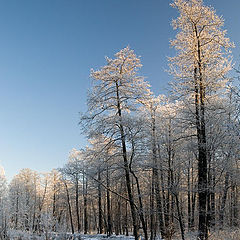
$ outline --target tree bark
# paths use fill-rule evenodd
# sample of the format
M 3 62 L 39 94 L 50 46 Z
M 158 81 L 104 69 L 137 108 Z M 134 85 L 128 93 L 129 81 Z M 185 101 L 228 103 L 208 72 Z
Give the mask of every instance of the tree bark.
M 195 31 L 197 42 L 197 62 L 196 66 L 194 70 L 195 90 L 195 112 L 197 133 L 198 145 L 198 188 L 199 210 L 199 226 L 198 224 L 199 238 L 201 240 L 208 239 L 208 229 L 206 216 L 207 214 L 207 191 L 208 187 L 207 178 L 207 156 L 206 141 L 205 118 L 205 86 L 203 82 L 202 70 L 202 66 L 201 45 L 198 34 L 197 26 L 195 25 Z
M 140 219 L 142 223 L 142 226 L 144 234 L 145 239 L 147 240 L 148 238 L 147 228 L 147 224 L 146 224 L 143 211 L 144 211 L 143 208 L 142 197 L 141 193 L 140 186 L 138 178 L 134 172 L 130 169 L 130 171 L 134 177 L 136 182 L 138 195 L 139 203 L 139 213 Z
M 65 190 L 66 188 L 67 200 L 68 205 L 69 215 L 70 221 L 72 234 L 74 234 L 74 227 L 73 223 L 72 214 L 70 200 L 69 193 L 67 185 L 67 184 L 64 180 Z
M 137 221 L 137 216 L 135 207 L 134 200 L 132 192 L 130 176 L 129 163 L 128 164 L 127 152 L 125 136 L 122 120 L 121 105 L 120 103 L 119 88 L 117 80 L 116 83 L 117 107 L 119 119 L 119 126 L 121 139 L 122 147 L 122 153 L 124 165 L 125 174 L 126 182 L 127 189 L 130 206 L 131 210 L 133 226 L 133 231 L 135 239 L 136 240 L 140 239 L 139 238 L 139 227 Z
M 224 212 L 226 203 L 228 188 L 229 190 L 229 173 L 228 170 L 225 176 L 225 179 L 224 190 L 222 199 L 219 213 L 220 226 L 221 230 L 223 228 Z
M 159 182 L 159 178 L 157 166 L 157 158 L 156 139 L 156 135 L 155 116 L 155 111 L 153 108 L 151 112 L 152 122 L 152 150 L 153 166 L 152 170 L 153 178 L 154 189 L 156 197 L 157 214 L 159 222 L 159 229 L 161 233 L 162 238 L 166 237 L 165 236 L 165 230 L 163 216 L 162 202 L 161 199 Z
M 188 231 L 192 230 L 191 229 L 191 190 L 190 185 L 191 187 L 190 182 L 190 157 L 189 159 L 187 173 L 187 178 L 188 194 L 187 192 L 188 206 L 187 204 L 188 208 Z
M 80 217 L 79 212 L 79 189 L 78 176 L 76 176 L 75 183 L 75 189 L 76 187 L 75 191 L 76 189 L 75 196 L 76 211 L 77 219 L 77 225 L 78 233 L 80 233 L 81 229 Z
M 112 235 L 112 227 L 111 212 L 111 205 L 110 194 L 109 187 L 110 189 L 109 174 L 109 170 L 107 165 L 107 235 L 108 237 Z
M 150 214 L 149 212 L 150 218 L 150 240 L 154 240 L 155 238 L 155 234 L 156 230 L 155 232 L 156 224 L 155 214 L 154 197 L 154 187 L 153 174 L 152 177 L 151 191 L 150 196 Z
M 99 234 L 102 234 L 103 232 L 103 221 L 102 206 L 102 190 L 100 182 L 101 182 L 101 176 L 100 169 L 98 169 L 98 182 L 99 180 L 98 187 L 98 230 Z
M 88 188 L 87 183 L 88 185 L 87 181 L 87 177 L 84 173 L 83 176 L 83 195 L 84 211 L 84 234 L 87 234 L 88 232 L 88 213 L 87 198 L 87 186 Z
M 185 240 L 184 231 L 184 225 L 183 223 L 181 210 L 179 205 L 179 201 L 177 193 L 175 195 L 176 200 L 176 204 L 178 215 L 178 219 L 180 227 L 182 240 Z

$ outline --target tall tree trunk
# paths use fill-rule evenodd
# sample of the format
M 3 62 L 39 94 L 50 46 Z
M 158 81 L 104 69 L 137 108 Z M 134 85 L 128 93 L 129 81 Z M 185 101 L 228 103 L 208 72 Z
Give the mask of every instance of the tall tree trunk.
M 130 171 L 133 176 L 134 177 L 136 182 L 138 195 L 139 203 L 139 214 L 142 225 L 143 230 L 145 239 L 148 240 L 147 225 L 144 218 L 144 212 L 143 214 L 144 208 L 143 210 L 142 196 L 140 188 L 140 186 L 138 178 L 134 172 L 133 172 L 131 168 L 130 167 Z
M 90 233 L 93 229 L 93 231 L 97 231 L 95 230 L 98 229 L 97 218 L 97 212 L 95 206 L 95 204 L 92 198 L 91 201 L 91 205 L 92 213 L 91 215 L 93 219 L 92 223 L 92 227 L 93 228 L 89 227 Z
M 19 206 L 19 193 L 17 189 L 16 205 L 15 220 L 15 228 L 17 231 L 18 227 L 18 220 Z
M 216 179 L 215 174 L 216 174 L 214 169 L 212 169 L 212 176 L 211 181 L 212 185 L 211 188 L 210 197 L 211 213 L 211 219 L 210 226 L 213 228 L 215 228 L 216 221 L 216 217 L 215 202 L 215 189 Z
M 98 186 L 98 230 L 99 234 L 102 234 L 103 232 L 103 221 L 102 206 L 102 195 L 101 180 L 101 176 L 100 169 L 98 169 L 98 183 L 99 181 Z
M 239 226 L 239 199 L 238 201 L 239 196 L 238 187 L 236 183 L 233 183 L 232 185 L 233 199 L 234 197 L 233 202 L 233 226 L 235 227 Z
M 172 213 L 172 211 L 170 211 L 170 203 L 172 183 L 171 180 L 171 161 L 172 156 L 171 145 L 170 137 L 171 139 L 171 121 L 169 118 L 168 131 L 168 138 L 167 149 L 168 159 L 167 180 L 167 190 L 166 205 L 167 213 L 165 219 L 165 225 L 166 231 L 168 236 L 170 236 L 171 232 L 170 220 L 169 216 L 171 215 L 170 212 Z
M 125 225 L 124 223 L 125 229 L 125 235 L 128 236 L 129 236 L 128 225 L 128 201 L 126 201 L 125 208 Z
M 219 214 L 220 226 L 221 230 L 223 228 L 224 212 L 227 198 L 227 194 L 229 187 L 229 173 L 227 170 L 225 177 L 224 190 L 221 203 Z
M 164 217 L 165 221 L 169 221 L 169 211 L 167 205 L 167 197 L 165 196 L 165 192 L 164 179 L 163 166 L 162 168 L 163 161 L 161 161 L 161 157 L 160 146 L 161 145 L 157 144 L 158 155 L 160 162 L 160 164 L 158 165 L 160 169 L 160 179 L 161 183 L 162 199 L 163 209 Z M 165 226 L 164 227 L 165 229 Z
M 75 196 L 76 211 L 77 219 L 77 225 L 78 233 L 80 233 L 81 229 L 80 217 L 79 212 L 79 190 L 78 175 L 75 180 L 75 191 L 76 189 Z
M 199 156 L 198 163 L 198 189 L 199 209 L 199 236 L 200 240 L 207 239 L 208 239 L 208 233 L 206 216 L 207 214 L 206 210 L 207 204 L 207 188 L 208 190 L 207 183 L 207 164 L 206 147 L 205 126 L 204 117 L 201 117 L 201 121 L 197 121 L 198 125 L 197 123 L 198 147 Z M 204 112 L 204 108 L 201 104 L 201 112 Z
M 181 210 L 179 204 L 178 194 L 176 194 L 178 193 L 174 194 L 176 199 L 176 204 L 178 216 L 179 225 L 180 227 L 182 240 L 185 240 L 184 231 L 184 226 L 182 216 Z
M 195 182 L 194 183 L 193 167 L 192 165 L 192 175 L 191 173 L 192 177 L 191 175 L 192 181 L 191 180 L 192 184 L 191 182 L 192 189 L 192 193 L 191 195 L 192 201 L 192 208 L 191 213 L 192 211 L 191 220 L 191 230 L 193 231 L 195 228 L 195 210 L 196 202 L 197 190 L 197 186 Z
M 201 240 L 208 239 L 208 229 L 206 216 L 207 214 L 207 191 L 208 187 L 207 180 L 207 156 L 206 141 L 205 118 L 205 86 L 203 82 L 202 69 L 202 61 L 201 44 L 199 39 L 198 32 L 196 25 L 195 26 L 195 32 L 197 40 L 197 52 L 198 58 L 197 65 L 194 70 L 195 90 L 195 110 L 196 122 L 198 145 L 198 188 L 199 210 L 199 224 L 198 228 L 199 234 L 199 239 Z
M 152 108 L 151 110 L 152 124 L 152 150 L 153 166 L 152 170 L 153 178 L 154 189 L 156 197 L 157 213 L 158 218 L 159 222 L 159 229 L 161 233 L 162 238 L 166 237 L 165 236 L 165 230 L 163 216 L 162 202 L 160 193 L 159 178 L 157 166 L 157 158 L 156 139 L 156 134 L 155 115 L 155 109 Z
M 53 193 L 53 197 L 52 201 L 53 199 L 52 210 L 53 222 L 52 231 L 55 232 L 56 230 L 56 189 L 55 178 L 54 178 Z
M 154 185 L 153 174 L 152 176 L 152 180 L 150 196 L 150 214 L 149 212 L 150 218 L 150 240 L 154 240 L 155 239 L 156 225 L 155 213 L 154 198 L 154 193 L 155 195 L 154 189 Z
M 107 236 L 111 236 L 112 234 L 112 226 L 111 211 L 111 206 L 110 193 L 109 188 L 110 190 L 110 185 L 109 172 L 108 165 L 107 168 Z
M 191 187 L 190 180 L 190 157 L 189 159 L 187 173 L 187 182 L 188 190 L 187 194 L 188 204 L 187 203 L 188 209 L 188 231 L 192 230 L 191 229 L 191 189 L 190 185 Z
M 34 199 L 33 214 L 32 226 L 32 230 L 33 232 L 37 231 L 36 225 L 37 226 L 36 224 L 35 226 L 36 211 L 36 202 L 37 198 L 36 189 L 36 181 L 35 183 L 36 179 L 34 179 Z
M 125 136 L 122 120 L 121 106 L 120 102 L 119 91 L 119 86 L 117 80 L 116 83 L 117 107 L 119 119 L 119 126 L 121 139 L 122 147 L 122 153 L 124 165 L 125 174 L 126 182 L 127 189 L 130 206 L 131 210 L 133 226 L 133 231 L 135 239 L 136 240 L 140 239 L 139 238 L 139 228 L 137 220 L 137 216 L 135 206 L 134 200 L 132 192 L 130 176 L 129 163 L 128 164 L 127 152 Z
M 67 201 L 68 205 L 69 215 L 71 227 L 72 234 L 74 234 L 74 228 L 72 216 L 72 213 L 70 201 L 69 191 L 68 190 L 67 184 L 64 180 L 65 190 L 66 188 Z
M 87 198 L 87 188 L 88 186 L 87 177 L 84 173 L 83 175 L 83 195 L 84 211 L 84 234 L 87 234 L 88 232 L 88 210 L 87 201 L 88 203 Z
M 116 201 L 116 212 L 114 224 L 115 228 L 115 234 L 117 235 L 122 234 L 122 233 L 121 229 L 122 231 L 121 218 L 121 200 L 118 198 Z

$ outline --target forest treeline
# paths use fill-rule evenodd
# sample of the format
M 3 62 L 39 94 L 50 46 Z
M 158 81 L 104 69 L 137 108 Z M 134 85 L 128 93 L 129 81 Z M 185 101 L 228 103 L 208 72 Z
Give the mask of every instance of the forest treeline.
M 240 136 L 240 93 L 238 82 L 229 77 L 229 71 L 233 72 L 231 50 L 234 46 L 226 36 L 226 32 L 223 28 L 223 19 L 217 16 L 213 8 L 205 6 L 201 0 L 174 0 L 171 5 L 178 10 L 180 16 L 171 23 L 177 31 L 176 37 L 169 43 L 176 51 L 175 56 L 169 58 L 169 72 L 173 77 L 170 94 L 157 96 L 152 92 L 151 87 L 139 73 L 141 66 L 140 58 L 128 47 L 121 50 L 112 58 L 106 58 L 106 65 L 97 70 L 91 70 L 92 87 L 89 91 L 87 102 L 88 110 L 80 116 L 80 127 L 90 143 L 85 148 L 72 150 L 68 161 L 63 167 L 46 174 L 40 174 L 29 169 L 24 169 L 16 175 L 8 186 L 3 176 L 1 179 L 0 218 L 1 236 L 6 235 L 10 229 L 40 233 L 45 232 L 66 232 L 90 234 L 95 233 L 111 235 L 113 234 L 134 235 L 136 240 L 141 236 L 145 239 L 156 239 L 159 235 L 164 239 L 186 239 L 187 233 L 191 232 L 196 239 L 209 239 L 216 230 L 239 229 L 239 192 L 240 174 L 239 170 Z M 238 70 L 231 75 L 238 75 Z

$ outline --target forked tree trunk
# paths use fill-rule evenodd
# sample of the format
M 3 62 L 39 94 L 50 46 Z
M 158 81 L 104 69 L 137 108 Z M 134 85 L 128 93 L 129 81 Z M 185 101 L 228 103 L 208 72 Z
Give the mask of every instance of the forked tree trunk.
M 144 234 L 144 236 L 146 240 L 148 239 L 147 226 L 146 222 L 145 222 L 143 205 L 142 196 L 141 192 L 140 187 L 139 181 L 137 176 L 134 172 L 134 170 L 133 172 L 130 166 L 130 171 L 133 176 L 134 177 L 136 182 L 138 195 L 139 205 L 139 213 L 140 221 L 141 221 Z
M 122 153 L 124 165 L 125 176 L 126 180 L 126 184 L 128 195 L 131 210 L 133 226 L 133 231 L 135 239 L 136 240 L 140 239 L 139 238 L 139 228 L 137 220 L 137 216 L 135 206 L 134 199 L 133 197 L 131 184 L 130 175 L 129 165 L 127 156 L 127 152 L 125 136 L 122 120 L 121 104 L 120 103 L 119 88 L 117 80 L 116 83 L 117 107 L 119 119 L 119 126 L 121 139 L 122 149 Z

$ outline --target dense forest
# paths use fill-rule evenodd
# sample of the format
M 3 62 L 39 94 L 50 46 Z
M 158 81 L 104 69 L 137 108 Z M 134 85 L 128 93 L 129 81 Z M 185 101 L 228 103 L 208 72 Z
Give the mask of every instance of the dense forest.
M 152 92 L 150 84 L 138 73 L 141 66 L 140 59 L 130 47 L 123 48 L 112 58 L 106 58 L 106 65 L 96 70 L 91 70 L 92 87 L 89 91 L 87 102 L 88 110 L 80 116 L 79 127 L 90 143 L 81 149 L 73 149 L 66 164 L 45 174 L 41 174 L 29 169 L 22 169 L 8 185 L 4 175 L 0 180 L 0 239 L 11 239 L 11 232 L 44 235 L 46 239 L 50 239 L 51 234 L 68 232 L 86 234 L 124 235 L 133 235 L 135 239 L 197 239 L 239 239 L 240 234 L 239 227 L 240 146 L 240 92 L 238 79 L 239 71 L 233 67 L 231 51 L 234 47 L 223 28 L 224 20 L 217 16 L 214 9 L 204 5 L 201 0 L 174 0 L 172 5 L 180 14 L 171 24 L 176 31 L 176 38 L 170 41 L 171 47 L 175 49 L 175 55 L 169 58 L 169 73 L 172 77 L 171 89 L 167 95 L 156 95 Z

